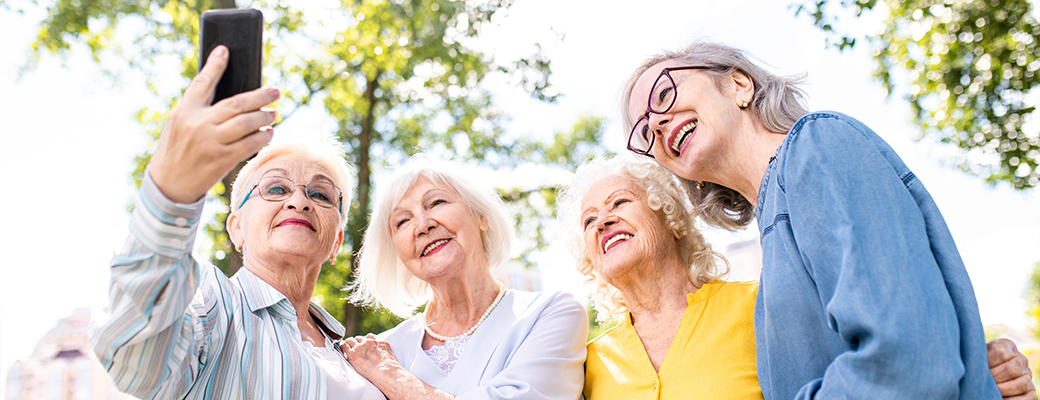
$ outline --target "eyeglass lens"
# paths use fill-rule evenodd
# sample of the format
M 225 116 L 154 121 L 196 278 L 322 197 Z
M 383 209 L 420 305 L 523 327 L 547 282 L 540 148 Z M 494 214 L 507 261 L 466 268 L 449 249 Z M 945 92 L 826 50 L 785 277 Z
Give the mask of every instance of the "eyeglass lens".
M 649 128 L 649 114 L 654 113 L 661 114 L 669 111 L 674 104 L 676 99 L 676 89 L 674 81 L 669 74 L 667 68 L 660 73 L 649 94 L 648 102 L 647 113 L 637 121 L 631 132 L 628 145 L 631 150 L 641 154 L 647 155 L 653 142 L 653 134 Z
M 265 177 L 259 180 L 258 185 L 259 193 L 262 198 L 268 201 L 280 201 L 289 198 L 294 192 L 297 186 L 292 180 L 282 177 Z M 320 206 L 330 208 L 335 207 L 339 197 L 339 191 L 332 183 L 322 180 L 316 180 L 309 183 L 304 187 L 307 197 Z

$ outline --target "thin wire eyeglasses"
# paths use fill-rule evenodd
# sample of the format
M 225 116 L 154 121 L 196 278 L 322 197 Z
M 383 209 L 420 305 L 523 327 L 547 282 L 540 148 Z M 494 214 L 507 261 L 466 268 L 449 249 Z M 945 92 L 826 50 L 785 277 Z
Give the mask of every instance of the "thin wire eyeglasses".
M 312 181 L 305 185 L 297 184 L 289 178 L 278 176 L 270 176 L 259 179 L 252 187 L 243 200 L 239 207 L 240 208 L 248 201 L 254 191 L 259 188 L 258 194 L 263 200 L 274 202 L 283 201 L 291 197 L 297 187 L 304 187 L 307 198 L 315 204 L 324 208 L 333 208 L 338 206 L 338 210 L 342 215 L 342 192 L 332 183 L 321 179 Z
M 672 71 L 699 69 L 712 69 L 708 66 L 684 66 L 680 67 L 669 67 L 663 68 L 650 90 L 648 97 L 646 111 L 634 124 L 630 132 L 627 149 L 637 154 L 653 158 L 651 151 L 656 137 L 650 129 L 649 120 L 651 113 L 658 114 L 667 113 L 674 106 L 677 97 L 676 84 L 670 73 Z

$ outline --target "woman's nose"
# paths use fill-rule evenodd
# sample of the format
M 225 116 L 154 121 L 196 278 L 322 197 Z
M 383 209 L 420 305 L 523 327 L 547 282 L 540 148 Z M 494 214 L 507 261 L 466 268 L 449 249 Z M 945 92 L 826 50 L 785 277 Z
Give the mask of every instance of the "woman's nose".
M 417 234 L 423 234 L 432 231 L 438 224 L 434 219 L 429 217 L 425 215 L 420 215 L 417 219 L 418 224 L 417 226 L 418 230 Z
M 297 187 L 285 201 L 284 205 L 290 209 L 295 209 L 307 211 L 311 210 L 313 205 L 312 201 L 307 197 L 305 188 L 301 187 Z
M 599 230 L 603 231 L 609 228 L 618 221 L 613 213 L 607 213 L 602 215 L 596 219 L 596 225 Z
M 651 133 L 656 135 L 660 134 L 663 135 L 667 125 L 670 121 L 670 117 L 669 113 L 658 114 L 651 112 L 648 117 L 648 126 Z

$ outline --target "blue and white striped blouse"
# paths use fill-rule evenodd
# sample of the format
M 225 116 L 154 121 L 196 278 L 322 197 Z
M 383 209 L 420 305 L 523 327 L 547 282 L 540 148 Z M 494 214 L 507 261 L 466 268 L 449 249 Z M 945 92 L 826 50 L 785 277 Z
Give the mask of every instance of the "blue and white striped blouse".
M 110 316 L 92 335 L 95 351 L 119 388 L 127 393 L 143 398 L 228 399 L 314 399 L 327 397 L 329 382 L 342 382 L 343 374 L 333 373 L 341 379 L 330 378 L 322 366 L 330 364 L 314 360 L 309 344 L 302 341 L 294 309 L 286 297 L 244 267 L 230 279 L 210 263 L 197 261 L 191 254 L 203 203 L 177 204 L 166 198 L 146 173 L 130 226 L 130 235 L 123 249 L 111 261 Z M 344 359 L 342 365 L 346 370 L 346 388 L 358 399 L 384 399 L 383 395 L 370 383 L 355 372 Z M 344 333 L 343 326 L 318 305 L 311 303 L 310 312 L 314 318 L 339 335 Z

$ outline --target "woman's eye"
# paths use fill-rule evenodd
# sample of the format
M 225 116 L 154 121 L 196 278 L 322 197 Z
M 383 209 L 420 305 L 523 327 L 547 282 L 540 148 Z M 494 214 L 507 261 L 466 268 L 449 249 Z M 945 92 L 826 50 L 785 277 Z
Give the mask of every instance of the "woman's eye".
M 408 221 L 408 219 L 401 219 L 394 223 L 394 227 L 396 228 L 400 228 L 402 225 Z
M 629 202 L 629 200 L 627 199 L 618 199 L 616 200 L 615 201 L 613 207 L 615 209 L 622 205 L 623 204 Z
M 286 188 L 280 185 L 275 185 L 270 187 L 265 191 L 269 194 L 274 195 L 282 195 L 288 192 Z
M 447 201 L 442 199 L 433 199 L 435 200 L 431 201 L 431 207 L 434 206 L 442 204 L 447 203 Z
M 593 223 L 594 219 L 595 218 L 590 217 L 588 218 L 586 218 L 583 225 L 586 229 Z
M 317 191 L 310 193 L 310 197 L 314 200 L 319 201 L 325 203 L 331 203 L 331 198 L 327 195 L 324 193 Z
M 670 87 L 666 87 L 660 91 L 658 95 L 658 100 L 660 104 L 663 104 L 669 97 L 673 90 L 674 89 Z

